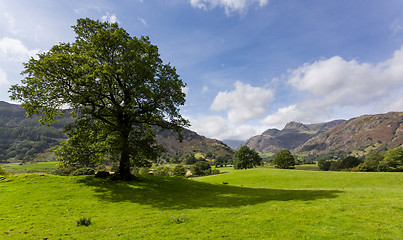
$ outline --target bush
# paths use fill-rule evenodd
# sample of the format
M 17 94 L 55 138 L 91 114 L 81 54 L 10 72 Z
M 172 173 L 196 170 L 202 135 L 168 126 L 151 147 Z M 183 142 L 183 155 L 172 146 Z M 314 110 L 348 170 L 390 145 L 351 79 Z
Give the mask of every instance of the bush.
M 87 226 L 91 225 L 91 220 L 90 218 L 82 217 L 78 220 L 77 221 L 77 226 L 79 226 L 84 225 L 82 226 Z
M 318 161 L 318 165 L 319 169 L 323 171 L 327 171 L 329 170 L 331 165 L 331 161 L 328 161 L 324 159 L 322 159 Z
M 142 176 L 146 175 L 149 175 L 150 173 L 150 168 L 146 167 L 142 167 L 140 168 L 138 173 L 140 174 L 138 175 L 144 175 Z
M 167 166 L 163 167 L 161 166 L 153 170 L 153 174 L 155 175 L 164 176 L 170 176 L 171 174 L 171 168 Z
M 353 156 L 350 156 L 346 157 L 346 158 L 342 160 L 341 165 L 342 165 L 341 168 L 344 169 L 349 169 L 353 168 L 357 166 L 361 163 L 363 162 L 357 158 Z
M 198 161 L 191 167 L 191 171 L 193 175 L 200 176 L 207 175 L 211 174 L 211 166 L 208 162 L 204 161 Z
M 172 170 L 172 174 L 175 176 L 185 176 L 186 172 L 187 172 L 186 168 L 182 165 L 176 165 Z
M 7 171 L 3 168 L 0 166 L 0 175 L 4 176 L 7 175 Z
M 91 168 L 85 167 L 81 168 L 79 168 L 73 171 L 70 175 L 74 176 L 87 175 L 93 175 L 95 174 L 95 170 Z
M 107 171 L 98 171 L 95 175 L 95 177 L 105 179 L 110 177 L 112 175 Z
M 389 167 L 389 171 L 398 172 L 402 172 L 403 170 L 403 148 L 401 147 L 396 147 L 398 148 L 391 149 L 386 152 L 383 160 L 383 164 L 388 166 Z
M 351 169 L 351 171 L 356 172 L 367 172 L 369 171 L 368 166 L 364 163 L 360 163 L 359 165 Z
M 65 166 L 60 165 L 57 169 L 52 172 L 52 174 L 57 175 L 64 176 L 68 176 L 73 172 L 78 169 L 76 168 L 78 167 L 69 166 Z

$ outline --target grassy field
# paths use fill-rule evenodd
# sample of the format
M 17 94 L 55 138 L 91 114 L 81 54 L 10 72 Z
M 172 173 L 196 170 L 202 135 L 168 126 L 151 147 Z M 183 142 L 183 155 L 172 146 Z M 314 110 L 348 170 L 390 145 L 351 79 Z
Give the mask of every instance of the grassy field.
M 131 182 L 115 182 L 87 177 L 63 177 L 44 174 L 29 174 L 11 175 L 0 181 L 0 239 L 181 239 L 403 239 L 403 173 L 365 173 L 286 170 L 263 168 L 248 170 L 234 170 L 230 168 L 221 170 L 228 173 L 212 176 L 190 179 L 174 177 L 147 176 Z M 82 217 L 91 218 L 91 226 L 77 226 L 77 221 Z
M 24 164 L 20 165 L 18 163 L 14 163 L 4 164 L 0 165 L 2 167 L 7 170 L 7 172 L 11 174 L 28 173 L 49 173 L 57 168 L 57 162 L 39 162 L 37 163 Z

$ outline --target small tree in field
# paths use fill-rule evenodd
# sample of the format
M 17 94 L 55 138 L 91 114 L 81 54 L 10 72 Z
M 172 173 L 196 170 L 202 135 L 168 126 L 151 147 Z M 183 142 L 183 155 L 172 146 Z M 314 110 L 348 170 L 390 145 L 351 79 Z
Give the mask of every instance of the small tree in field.
M 11 99 L 22 102 L 21 106 L 26 110 L 28 116 L 39 113 L 42 124 L 50 124 L 56 121 L 56 117 L 63 114 L 62 107 L 69 106 L 72 110 L 75 122 L 67 127 L 68 140 L 63 142 L 57 151 L 62 162 L 68 164 L 101 164 L 106 160 L 118 163 L 117 177 L 126 180 L 133 178 L 130 172 L 132 166 L 150 166 L 149 159 L 155 159 L 162 148 L 155 143 L 155 134 L 152 126 L 157 126 L 163 129 L 170 129 L 180 133 L 183 126 L 187 126 L 188 122 L 179 114 L 179 107 L 185 103 L 185 95 L 181 90 L 185 86 L 174 68 L 161 61 L 157 46 L 152 45 L 148 37 L 132 37 L 116 23 L 101 22 L 88 19 L 79 19 L 73 28 L 76 34 L 76 40 L 72 43 L 61 43 L 52 47 L 49 51 L 40 54 L 24 64 L 26 76 L 21 85 L 13 85 L 10 89 Z
M 295 164 L 296 164 L 295 160 L 293 156 L 289 150 L 280 150 L 275 156 L 273 160 L 273 165 L 277 168 L 285 169 L 289 169 L 294 168 Z
M 402 172 L 403 170 L 403 147 L 396 147 L 398 148 L 391 149 L 386 152 L 384 158 L 383 162 L 387 167 L 388 165 L 388 170 L 391 171 Z
M 247 146 L 244 145 L 235 153 L 234 158 L 235 156 L 234 163 L 234 168 L 237 169 L 244 169 L 253 168 L 262 164 L 262 159 L 257 152 Z

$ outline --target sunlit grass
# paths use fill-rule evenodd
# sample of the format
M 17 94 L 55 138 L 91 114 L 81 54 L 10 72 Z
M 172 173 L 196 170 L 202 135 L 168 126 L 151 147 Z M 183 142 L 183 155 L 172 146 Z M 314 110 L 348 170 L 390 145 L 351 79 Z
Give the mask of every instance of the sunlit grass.
M 57 168 L 57 162 L 36 162 L 38 163 L 34 163 L 20 164 L 16 163 L 2 164 L 1 166 L 8 171 L 8 173 L 12 174 L 21 173 L 49 173 Z
M 21 239 L 214 239 L 387 239 L 402 239 L 403 192 L 402 194 L 403 175 L 398 173 L 363 173 L 284 170 L 262 168 L 247 170 L 233 170 L 233 168 L 222 168 L 225 174 L 191 179 L 172 177 L 146 176 L 131 182 L 116 182 L 88 177 L 65 177 L 33 174 L 8 176 L 6 180 L 0 181 L 0 238 Z M 82 218 L 91 219 L 91 226 L 77 226 L 77 220 Z

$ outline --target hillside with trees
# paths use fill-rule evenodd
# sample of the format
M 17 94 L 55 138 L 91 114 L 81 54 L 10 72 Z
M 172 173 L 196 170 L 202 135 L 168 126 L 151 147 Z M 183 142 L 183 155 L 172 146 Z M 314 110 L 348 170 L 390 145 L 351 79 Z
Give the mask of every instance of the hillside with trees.
M 42 125 L 39 121 L 39 117 L 34 115 L 32 118 L 26 118 L 26 112 L 18 105 L 0 101 L 0 162 L 15 161 L 29 161 L 36 160 L 41 161 L 48 160 L 50 156 L 50 149 L 57 145 L 63 140 L 67 138 L 63 130 L 65 126 L 73 121 L 68 113 L 58 119 L 58 121 L 50 126 Z M 174 158 L 182 160 L 189 155 L 200 153 L 211 158 L 217 158 L 227 156 L 232 156 L 234 152 L 230 147 L 220 141 L 201 136 L 194 132 L 187 129 L 183 129 L 183 142 L 177 141 L 178 135 L 171 131 L 166 130 L 164 131 L 154 128 L 157 134 L 156 136 L 157 142 L 166 148 L 166 152 L 160 156 L 165 159 Z
M 312 138 L 294 150 L 299 153 L 322 154 L 331 151 L 342 151 L 349 154 L 353 153 L 359 155 L 367 155 L 371 150 L 381 151 L 395 148 L 403 144 L 403 112 L 388 112 L 390 113 L 371 115 L 366 115 L 351 119 L 325 132 L 323 132 Z

